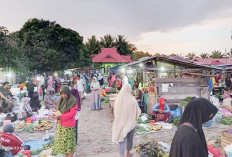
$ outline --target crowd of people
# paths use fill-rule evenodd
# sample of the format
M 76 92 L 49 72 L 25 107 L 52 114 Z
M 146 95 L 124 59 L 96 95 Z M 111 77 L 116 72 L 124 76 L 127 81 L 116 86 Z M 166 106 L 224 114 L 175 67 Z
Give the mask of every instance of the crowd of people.
M 119 144 L 119 155 L 129 157 L 131 156 L 130 152 L 133 147 L 133 139 L 137 122 L 141 112 L 147 112 L 148 92 L 144 87 L 141 91 L 133 75 L 128 76 L 124 75 L 111 74 L 105 79 L 100 73 L 94 74 L 90 77 L 84 74 L 77 74 L 70 78 L 66 77 L 63 79 L 49 75 L 41 76 L 39 80 L 31 77 L 28 82 L 20 84 L 19 87 L 23 89 L 25 86 L 28 93 L 27 97 L 22 98 L 18 110 L 21 112 L 17 112 L 18 119 L 22 120 L 33 115 L 33 112 L 38 112 L 42 106 L 47 109 L 55 111 L 54 116 L 57 120 L 53 150 L 56 154 L 64 154 L 68 157 L 73 157 L 77 143 L 78 135 L 78 125 L 79 113 L 83 104 L 86 94 L 90 92 L 90 102 L 91 110 L 102 110 L 101 102 L 106 99 L 109 99 L 110 95 L 106 94 L 104 83 L 108 82 L 109 87 L 117 88 L 118 94 L 114 104 L 114 118 L 112 132 L 112 141 Z M 189 103 L 184 112 L 176 134 L 175 134 L 171 149 L 170 156 L 193 156 L 206 157 L 208 154 L 204 134 L 202 130 L 202 124 L 211 119 L 217 112 L 217 108 L 207 100 L 202 98 L 195 98 Z M 12 112 L 19 101 L 10 93 L 10 86 L 8 82 L 5 82 L 0 89 L 0 112 L 8 113 Z M 152 108 L 152 118 L 156 121 L 162 121 L 167 122 L 170 118 L 170 109 L 166 102 L 166 98 L 160 98 L 158 103 Z M 11 144 L 17 142 L 17 150 L 14 149 L 10 151 L 13 155 L 17 153 L 18 149 L 29 149 L 28 147 L 24 148 L 21 140 L 13 135 L 12 123 L 4 126 L 0 141 L 2 140 L 6 141 L 10 138 Z M 55 93 L 59 93 L 60 97 L 56 102 L 53 97 Z M 9 146 L 9 143 L 0 142 L 4 146 Z M 38 87 L 36 91 L 34 87 Z

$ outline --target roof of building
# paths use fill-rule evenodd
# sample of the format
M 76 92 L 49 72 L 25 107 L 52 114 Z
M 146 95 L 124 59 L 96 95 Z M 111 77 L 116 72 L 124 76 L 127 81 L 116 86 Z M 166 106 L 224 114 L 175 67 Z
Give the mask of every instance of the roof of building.
M 200 58 L 196 58 L 190 61 L 193 61 L 191 62 L 197 63 L 203 65 L 221 65 L 232 64 L 232 58 L 204 58 L 206 59 Z
M 128 63 L 132 62 L 131 57 L 129 56 L 125 56 L 121 55 L 117 52 L 117 48 L 101 48 L 101 52 L 97 55 L 92 58 L 92 62 L 95 63 Z

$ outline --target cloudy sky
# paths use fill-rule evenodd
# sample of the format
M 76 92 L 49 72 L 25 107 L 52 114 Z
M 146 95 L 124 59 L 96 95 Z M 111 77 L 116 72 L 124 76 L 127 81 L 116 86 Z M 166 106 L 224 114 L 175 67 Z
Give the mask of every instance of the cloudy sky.
M 170 54 L 175 53 L 185 55 L 190 52 L 194 52 L 198 54 L 205 52 L 209 53 L 214 50 L 218 50 L 223 52 L 228 51 L 232 48 L 231 32 L 232 30 L 232 0 L 6 0 L 1 2 L 0 9 L 0 25 L 5 26 L 12 32 L 20 29 L 26 20 L 33 18 L 41 18 L 55 21 L 65 27 L 71 28 L 78 32 L 83 36 L 85 40 L 94 35 L 98 37 L 108 34 L 115 35 L 125 35 L 128 40 L 136 45 L 139 50 L 147 51 L 153 54 L 158 53 Z

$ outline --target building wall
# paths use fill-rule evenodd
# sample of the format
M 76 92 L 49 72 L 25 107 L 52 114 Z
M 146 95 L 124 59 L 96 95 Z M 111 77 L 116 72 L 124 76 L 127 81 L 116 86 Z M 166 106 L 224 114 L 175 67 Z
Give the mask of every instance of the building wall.
M 206 79 L 202 78 L 194 79 L 190 78 L 186 79 L 178 78 L 167 78 L 165 79 L 157 79 L 157 88 L 158 88 L 157 92 L 159 97 L 163 97 L 166 98 L 169 104 L 175 103 L 179 103 L 184 99 L 189 96 L 192 97 L 194 96 L 198 98 L 201 97 L 208 99 L 209 99 L 209 92 L 207 84 Z

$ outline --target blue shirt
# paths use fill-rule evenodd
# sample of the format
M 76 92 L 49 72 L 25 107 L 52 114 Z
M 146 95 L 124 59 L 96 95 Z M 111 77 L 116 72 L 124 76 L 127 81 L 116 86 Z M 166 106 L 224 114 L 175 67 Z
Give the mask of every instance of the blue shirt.
M 152 106 L 152 111 L 159 112 L 159 111 L 160 106 L 158 102 L 153 108 Z M 164 108 L 163 113 L 169 113 L 170 111 L 170 109 L 168 105 L 166 104 L 164 104 Z

